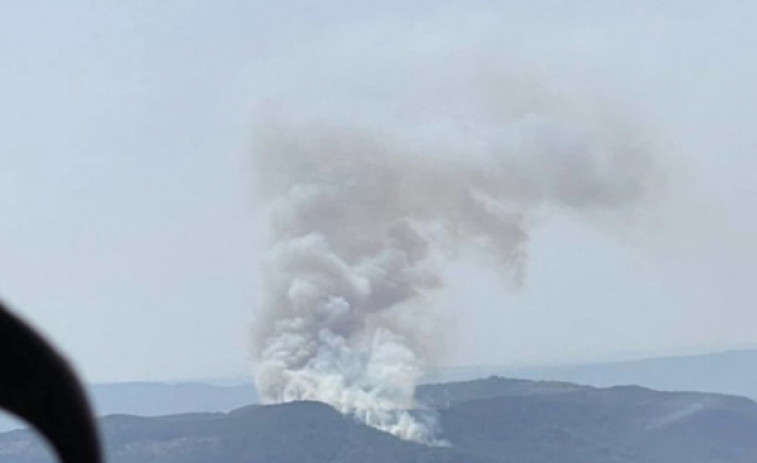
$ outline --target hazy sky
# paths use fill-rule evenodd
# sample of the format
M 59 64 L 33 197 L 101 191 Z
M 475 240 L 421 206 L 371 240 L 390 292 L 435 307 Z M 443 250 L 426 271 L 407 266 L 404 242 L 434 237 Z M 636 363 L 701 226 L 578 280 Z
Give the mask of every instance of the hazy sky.
M 751 2 L 512 1 L 493 8 L 486 3 L 342 1 L 247 2 L 243 1 L 78 1 L 16 1 L 3 5 L 0 25 L 0 295 L 55 340 L 92 381 L 236 376 L 249 374 L 251 325 L 259 296 L 260 261 L 264 248 L 253 171 L 254 122 L 265 118 L 266 101 L 315 101 L 307 107 L 339 112 L 327 97 L 346 87 L 369 98 L 403 86 L 408 73 L 445 73 L 445 67 L 426 67 L 426 54 L 470 55 L 471 50 L 511 66 L 561 92 L 594 92 L 653 135 L 666 185 L 632 217 L 605 221 L 545 208 L 534 215 L 528 269 L 523 287 L 517 292 L 473 256 L 462 256 L 449 270 L 450 282 L 438 312 L 454 329 L 441 364 L 565 362 L 757 345 L 757 310 L 754 292 L 757 256 L 757 130 L 757 64 L 755 60 L 757 7 Z M 414 65 L 394 71 L 396 57 Z

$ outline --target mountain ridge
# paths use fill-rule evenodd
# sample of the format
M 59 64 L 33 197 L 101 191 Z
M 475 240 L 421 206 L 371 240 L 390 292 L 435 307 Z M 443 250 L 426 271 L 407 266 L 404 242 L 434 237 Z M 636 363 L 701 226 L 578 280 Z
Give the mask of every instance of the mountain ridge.
M 119 414 L 100 419 L 110 463 L 379 463 L 671 463 L 752 463 L 757 460 L 757 403 L 747 398 L 695 392 L 662 392 L 636 386 L 602 388 L 550 381 L 531 381 L 492 377 L 473 381 L 421 386 L 418 399 L 437 412 L 442 433 L 438 436 L 450 445 L 434 447 L 405 441 L 366 426 L 319 402 L 297 402 L 275 405 L 250 405 L 225 413 L 201 413 L 148 417 Z M 0 460 L 9 463 L 48 463 L 40 444 L 27 430 L 0 434 Z
M 432 376 L 434 382 L 463 381 L 494 375 L 534 380 L 548 380 L 568 382 L 589 385 L 597 387 L 607 387 L 619 385 L 638 385 L 658 390 L 707 392 L 743 396 L 757 401 L 757 349 L 740 349 L 689 355 L 651 357 L 631 360 L 563 365 L 527 367 L 487 366 L 451 368 L 438 370 Z

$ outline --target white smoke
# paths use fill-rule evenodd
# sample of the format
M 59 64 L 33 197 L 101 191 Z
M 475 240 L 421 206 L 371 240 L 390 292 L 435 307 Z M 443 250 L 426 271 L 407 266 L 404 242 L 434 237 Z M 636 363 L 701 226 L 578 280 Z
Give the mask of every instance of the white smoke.
M 424 303 L 424 296 L 444 285 L 441 272 L 446 251 L 462 246 L 478 246 L 517 283 L 523 277 L 527 253 L 529 215 L 544 203 L 582 211 L 628 210 L 647 195 L 656 178 L 647 134 L 607 112 L 598 111 L 596 101 L 565 98 L 521 82 L 499 68 L 488 75 L 460 73 L 451 66 L 446 74 L 435 69 L 424 73 L 428 85 L 411 85 L 412 95 L 398 85 L 381 86 L 380 78 L 370 83 L 381 101 L 372 101 L 361 92 L 356 104 L 344 103 L 338 110 L 321 113 L 317 104 L 267 112 L 271 119 L 257 128 L 257 164 L 265 195 L 270 201 L 271 251 L 266 264 L 266 292 L 257 329 L 256 380 L 261 398 L 266 402 L 320 400 L 372 426 L 404 438 L 421 442 L 435 442 L 435 423 L 418 413 L 414 395 L 434 340 L 429 341 L 424 325 L 432 323 L 434 308 Z M 412 82 L 418 72 L 415 63 L 410 71 L 394 70 L 393 81 L 404 75 Z M 443 338 L 443 330 L 433 330 L 434 337 Z M 462 316 L 476 316 L 471 307 Z

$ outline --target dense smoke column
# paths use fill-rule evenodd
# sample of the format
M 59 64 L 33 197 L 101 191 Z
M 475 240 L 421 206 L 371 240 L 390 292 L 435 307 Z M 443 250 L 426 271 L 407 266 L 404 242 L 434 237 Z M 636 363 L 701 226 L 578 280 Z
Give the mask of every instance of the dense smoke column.
M 271 251 L 266 263 L 266 292 L 257 331 L 256 381 L 262 400 L 269 403 L 303 400 L 320 400 L 370 425 L 407 439 L 423 442 L 434 442 L 434 424 L 413 414 L 415 388 L 423 373 L 424 351 L 418 344 L 418 319 L 403 316 L 410 312 L 417 313 L 424 294 L 442 286 L 438 255 L 459 245 L 481 246 L 516 281 L 522 277 L 528 237 L 525 222 L 530 211 L 546 202 L 575 209 L 615 209 L 642 199 L 652 175 L 644 143 L 628 131 L 568 129 L 558 121 L 529 119 L 514 128 L 516 144 L 495 136 L 475 145 L 476 152 L 467 153 L 457 145 L 449 150 L 427 149 L 401 139 L 375 135 L 364 127 L 320 128 L 295 124 L 261 131 L 258 150 L 261 181 L 271 202 L 270 221 Z

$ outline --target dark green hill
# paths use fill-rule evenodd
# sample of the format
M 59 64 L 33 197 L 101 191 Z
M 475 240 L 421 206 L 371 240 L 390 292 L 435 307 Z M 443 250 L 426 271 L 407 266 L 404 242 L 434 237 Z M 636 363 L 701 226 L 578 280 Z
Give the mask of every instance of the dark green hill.
M 637 387 L 617 387 L 602 389 L 563 383 L 491 378 L 477 381 L 423 386 L 418 392 L 422 399 L 436 408 L 448 447 L 430 447 L 403 441 L 360 424 L 321 403 L 301 402 L 271 406 L 249 406 L 229 413 L 191 414 L 147 418 L 125 415 L 112 415 L 101 420 L 109 461 L 115 463 L 511 463 L 755 463 L 757 457 L 757 404 L 744 398 L 714 394 L 659 392 Z M 0 461 L 10 463 L 46 463 L 50 461 L 39 442 L 25 430 L 0 434 Z

